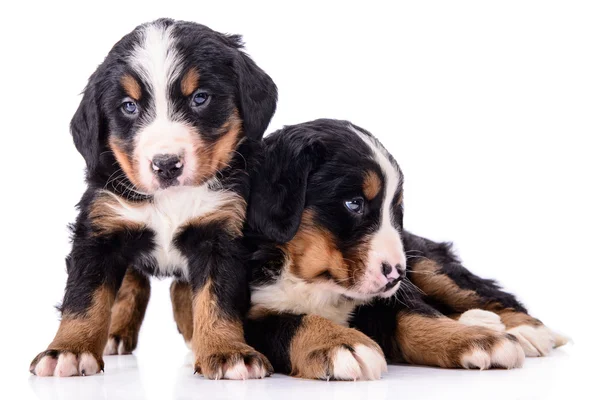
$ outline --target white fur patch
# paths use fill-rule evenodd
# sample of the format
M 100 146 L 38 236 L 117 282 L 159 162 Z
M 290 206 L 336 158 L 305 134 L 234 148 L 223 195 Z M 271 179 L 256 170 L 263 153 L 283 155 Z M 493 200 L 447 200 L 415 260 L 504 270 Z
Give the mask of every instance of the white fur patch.
M 342 347 L 333 350 L 332 361 L 333 369 L 330 378 L 338 380 L 375 380 L 380 379 L 383 372 L 387 371 L 387 365 L 385 359 L 379 352 L 361 344 L 354 347 L 354 353 L 347 349 Z
M 210 189 L 209 183 L 195 187 L 187 186 L 176 186 L 157 192 L 152 201 L 142 205 L 132 205 L 122 201 L 119 197 L 115 196 L 121 206 L 113 209 L 124 219 L 144 224 L 155 233 L 155 248 L 150 256 L 162 274 L 171 276 L 176 271 L 180 272 L 187 276 L 188 270 L 188 261 L 174 245 L 172 241 L 179 228 L 191 219 L 216 211 L 229 202 L 239 200 L 239 196 L 235 193 L 228 191 Z
M 320 316 L 341 325 L 347 325 L 351 313 L 359 302 L 349 299 L 340 292 L 343 288 L 331 283 L 310 283 L 292 274 L 289 270 L 289 261 L 283 268 L 281 274 L 274 283 L 270 283 L 266 285 L 252 287 L 251 302 L 253 306 L 261 306 L 271 310 L 296 314 L 308 314 Z
M 491 358 L 489 353 L 479 348 L 473 350 L 469 353 L 465 355 L 461 358 L 461 364 L 464 368 L 469 369 L 475 368 L 483 370 L 484 369 L 489 369 L 491 365 Z
M 506 330 L 504 325 L 501 320 L 501 318 L 498 314 L 488 311 L 480 309 L 473 309 L 463 313 L 458 320 L 461 324 L 469 326 L 480 326 L 488 328 L 497 331 L 502 332 Z
M 172 87 L 176 80 L 182 73 L 182 57 L 178 52 L 172 26 L 166 27 L 162 24 L 152 23 L 146 25 L 140 32 L 140 43 L 133 50 L 128 62 L 139 75 L 151 93 L 149 109 L 143 111 L 139 123 L 141 127 L 136 137 L 134 157 L 134 162 L 139 163 L 139 176 L 145 190 L 152 191 L 158 189 L 158 185 L 151 167 L 155 155 L 170 154 L 181 157 L 183 168 L 182 175 L 176 179 L 182 184 L 187 184 L 194 179 L 194 175 L 197 168 L 197 151 L 201 143 L 196 129 L 185 122 L 183 117 L 177 114 L 170 94 Z
M 566 337 L 556 333 L 544 325 L 535 326 L 527 325 L 521 325 L 510 329 L 507 331 L 515 336 L 516 336 L 524 350 L 527 357 L 534 357 L 547 356 L 553 348 L 561 346 L 567 343 L 570 340 Z
M 152 23 L 145 26 L 140 33 L 140 44 L 133 49 L 129 62 L 142 79 L 149 87 L 152 93 L 154 118 L 170 120 L 174 117 L 172 104 L 169 99 L 169 90 L 176 78 L 181 74 L 182 58 L 177 49 L 172 26 L 165 27 L 161 24 Z
M 249 372 L 243 360 L 242 360 L 226 370 L 225 369 L 224 376 L 225 379 L 240 380 L 245 380 L 249 378 Z
M 80 375 L 84 376 L 89 375 L 93 375 L 99 372 L 100 368 L 94 356 L 89 353 L 82 353 L 79 358 L 79 371 Z
M 57 358 L 46 356 L 40 359 L 35 367 L 34 372 L 35 376 L 53 376 L 57 365 Z
M 34 370 L 35 375 L 40 376 L 54 376 L 59 377 L 84 376 L 97 374 L 100 370 L 99 366 L 94 356 L 89 353 L 83 353 L 78 356 L 70 352 L 64 352 L 59 354 L 58 358 L 47 356 L 40 359 Z
M 507 338 L 503 338 L 500 343 L 493 347 L 490 351 L 486 351 L 480 348 L 476 348 L 461 357 L 461 364 L 464 368 L 471 369 L 475 368 L 483 370 L 488 369 L 493 367 L 509 369 L 521 367 L 523 364 L 525 356 L 523 350 L 519 344 Z
M 492 350 L 491 358 L 492 366 L 510 369 L 514 368 L 518 368 L 522 366 L 524 362 L 525 356 L 523 349 L 519 344 L 507 339 L 502 341 L 499 345 L 495 346 Z
M 368 380 L 375 380 L 380 379 L 382 374 L 387 371 L 387 363 L 384 357 L 377 351 L 363 344 L 355 346 L 355 356 L 360 362 L 363 379 Z
M 118 345 L 115 339 L 111 337 L 107 342 L 107 343 L 104 350 L 104 355 L 114 355 L 118 354 Z
M 371 239 L 367 267 L 363 281 L 358 290 L 365 293 L 377 291 L 388 282 L 382 274 L 382 263 L 386 262 L 394 267 L 398 264 L 403 271 L 406 267 L 406 258 L 400 234 L 393 222 L 392 210 L 394 197 L 400 183 L 400 176 L 399 172 L 389 159 L 389 153 L 373 138 L 359 131 L 350 125 L 350 130 L 357 134 L 370 148 L 374 161 L 380 166 L 385 182 L 380 226 Z

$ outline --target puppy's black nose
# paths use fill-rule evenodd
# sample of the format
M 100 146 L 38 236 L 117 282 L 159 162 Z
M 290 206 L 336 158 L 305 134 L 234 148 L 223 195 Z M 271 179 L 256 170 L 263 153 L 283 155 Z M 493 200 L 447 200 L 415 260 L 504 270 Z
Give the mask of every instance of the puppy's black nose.
M 160 178 L 164 180 L 171 180 L 176 178 L 182 174 L 183 170 L 183 164 L 179 156 L 174 154 L 160 154 L 153 157 L 152 162 L 152 169 L 155 174 Z
M 382 274 L 387 278 L 389 282 L 394 284 L 400 280 L 404 279 L 406 276 L 406 272 L 399 263 L 392 267 L 388 262 L 382 262 Z

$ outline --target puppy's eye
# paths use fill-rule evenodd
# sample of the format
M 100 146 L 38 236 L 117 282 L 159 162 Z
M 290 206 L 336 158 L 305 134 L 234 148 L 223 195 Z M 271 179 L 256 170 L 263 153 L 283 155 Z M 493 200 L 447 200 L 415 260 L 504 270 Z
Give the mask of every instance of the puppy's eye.
M 359 197 L 360 198 L 353 198 L 355 199 L 345 201 L 344 204 L 347 209 L 353 213 L 358 214 L 362 214 L 364 211 L 364 199 Z
M 131 101 L 126 101 L 122 103 L 121 108 L 122 109 L 124 113 L 131 115 L 137 113 L 138 109 L 137 110 L 137 105 L 135 102 Z
M 207 92 L 199 90 L 197 90 L 192 96 L 192 101 L 191 105 L 192 107 L 196 107 L 201 106 L 207 104 L 208 100 L 209 100 L 210 96 Z

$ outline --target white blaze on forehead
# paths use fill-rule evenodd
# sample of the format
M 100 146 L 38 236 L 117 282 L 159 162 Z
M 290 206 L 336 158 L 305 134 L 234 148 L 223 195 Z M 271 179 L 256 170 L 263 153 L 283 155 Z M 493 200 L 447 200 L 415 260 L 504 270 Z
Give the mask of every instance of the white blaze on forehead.
M 180 183 L 184 184 L 192 179 L 197 168 L 196 150 L 201 143 L 196 130 L 177 115 L 170 93 L 177 78 L 181 75 L 183 67 L 183 60 L 176 47 L 177 42 L 172 27 L 157 23 L 145 25 L 140 32 L 139 44 L 133 49 L 129 62 L 150 92 L 149 109 L 140 111 L 142 116 L 135 142 L 134 158 L 139 165 L 139 176 L 147 191 L 152 191 L 157 188 L 158 184 L 151 169 L 151 162 L 156 155 L 163 154 L 174 154 L 179 156 L 184 167 L 182 175 L 177 179 Z
M 385 149 L 373 138 L 365 134 L 350 126 L 350 129 L 358 135 L 370 148 L 374 159 L 381 168 L 385 182 L 383 207 L 382 224 L 391 223 L 392 216 L 391 213 L 393 199 L 400 182 L 400 176 L 398 171 L 391 162 Z
M 160 119 L 170 119 L 174 111 L 169 100 L 169 91 L 176 78 L 181 74 L 182 60 L 176 49 L 176 43 L 171 26 L 166 27 L 161 24 L 148 24 L 140 33 L 140 44 L 134 48 L 130 61 L 131 65 L 151 91 L 152 95 L 155 118 Z
M 393 217 L 392 210 L 394 197 L 398 189 L 400 182 L 400 174 L 398 170 L 391 162 L 387 151 L 372 137 L 356 129 L 350 125 L 349 129 L 353 131 L 370 149 L 374 160 L 380 167 L 384 178 L 385 184 L 383 188 L 383 198 L 381 218 L 381 225 L 371 240 L 371 246 L 367 268 L 365 275 L 365 281 L 362 288 L 367 291 L 371 289 L 375 289 L 386 282 L 382 277 L 381 270 L 381 263 L 386 262 L 393 267 L 399 263 L 403 270 L 406 266 L 406 259 L 400 234 L 393 222 Z

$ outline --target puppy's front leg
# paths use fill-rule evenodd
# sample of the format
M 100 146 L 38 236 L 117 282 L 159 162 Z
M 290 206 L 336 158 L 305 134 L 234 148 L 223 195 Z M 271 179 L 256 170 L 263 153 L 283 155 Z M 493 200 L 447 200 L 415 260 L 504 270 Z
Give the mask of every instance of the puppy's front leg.
M 387 365 L 381 349 L 375 342 L 357 330 L 339 325 L 322 317 L 314 315 L 301 315 L 274 313 L 265 310 L 259 311 L 253 310 L 246 325 L 246 334 L 250 343 L 266 354 L 273 363 L 277 371 L 301 378 L 328 380 L 378 380 L 387 369 Z
M 232 238 L 230 234 L 222 230 L 222 224 L 213 223 L 191 226 L 184 230 L 177 241 L 178 246 L 189 262 L 189 280 L 192 288 L 193 332 L 191 346 L 195 356 L 195 371 L 211 379 L 249 379 L 266 377 L 272 373 L 272 367 L 267 358 L 245 343 L 242 320 L 249 303 L 249 298 L 245 267 L 242 261 L 242 246 L 238 239 Z
M 30 365 L 30 371 L 39 376 L 56 376 L 93 375 L 104 369 L 102 356 L 107 340 L 112 306 L 118 289 L 123 279 L 129 259 L 113 246 L 121 240 L 115 236 L 110 238 L 75 236 L 72 253 L 67 259 L 68 280 L 61 309 L 62 315 L 61 323 L 54 339 L 47 349 L 36 356 Z M 145 242 L 143 236 L 139 242 Z M 145 241 L 151 241 L 148 236 Z

